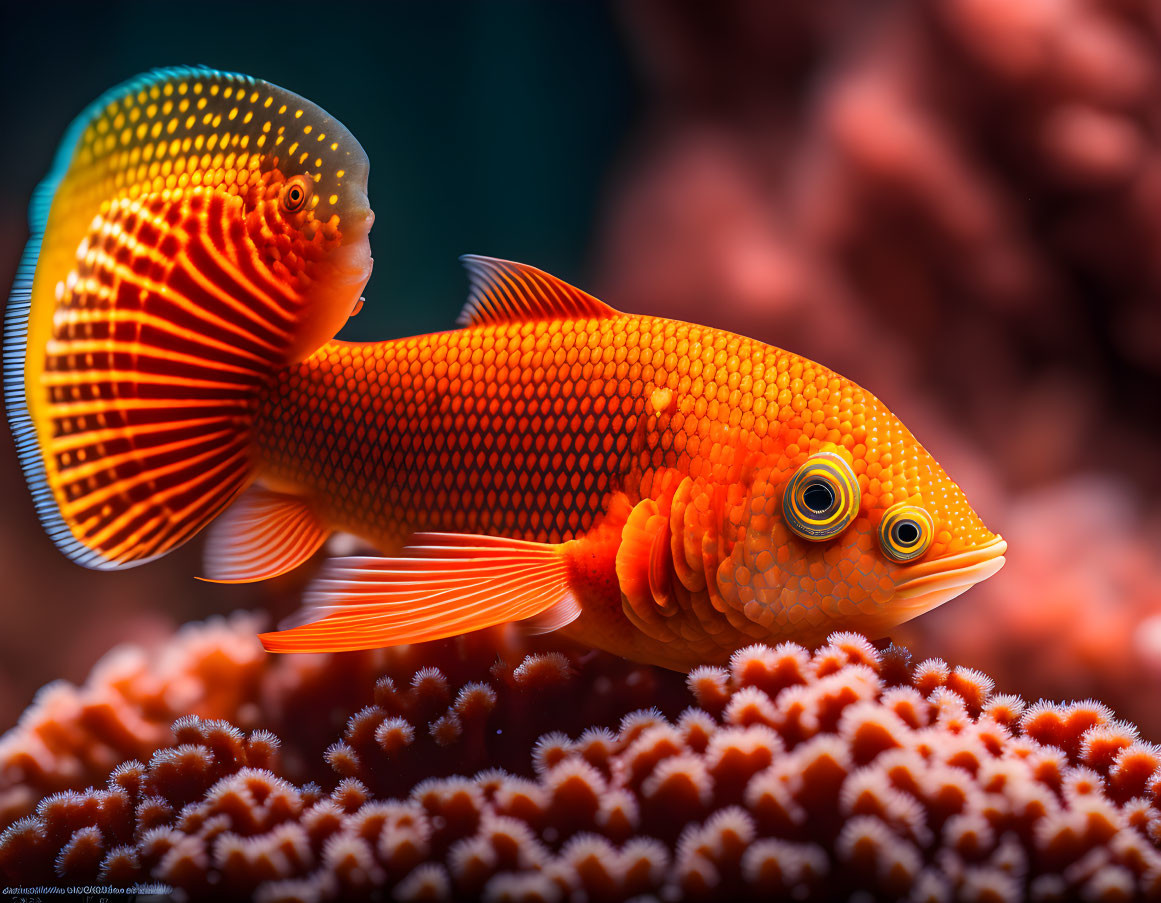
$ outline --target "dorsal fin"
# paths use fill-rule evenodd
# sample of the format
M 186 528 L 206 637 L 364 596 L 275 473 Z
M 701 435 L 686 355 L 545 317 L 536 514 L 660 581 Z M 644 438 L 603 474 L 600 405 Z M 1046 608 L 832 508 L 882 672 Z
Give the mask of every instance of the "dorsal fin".
M 540 320 L 601 318 L 617 316 L 618 312 L 600 300 L 539 269 L 520 263 L 475 255 L 463 255 L 460 259 L 468 273 L 470 285 L 469 298 L 457 322 L 463 326 L 495 325 L 499 323 Z

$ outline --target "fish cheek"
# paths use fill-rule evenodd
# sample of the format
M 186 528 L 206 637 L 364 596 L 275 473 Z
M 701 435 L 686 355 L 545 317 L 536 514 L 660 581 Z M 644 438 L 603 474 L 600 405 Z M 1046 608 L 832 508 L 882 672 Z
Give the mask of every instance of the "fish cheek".
M 840 562 L 840 568 L 843 572 L 843 589 L 846 602 L 839 608 L 854 616 L 878 616 L 894 595 L 897 583 L 893 574 L 897 568 L 883 556 L 878 546 L 877 536 L 867 520 L 861 518 L 848 544 L 848 554 Z
M 804 541 L 792 533 L 777 515 L 751 519 L 750 528 L 717 573 L 722 598 L 739 609 L 749 621 L 761 626 L 770 640 L 792 639 L 802 642 L 820 642 L 833 630 L 852 629 L 862 621 L 878 621 L 894 594 L 895 584 L 889 566 L 875 548 L 868 523 L 857 523 L 832 541 L 817 543 Z
M 755 481 L 755 490 L 745 504 L 735 509 L 735 515 L 727 526 L 737 539 L 730 554 L 717 569 L 718 591 L 723 601 L 750 623 L 762 629 L 766 637 L 778 634 L 786 620 L 788 608 L 796 602 L 792 593 L 787 593 L 794 580 L 793 539 L 782 520 L 780 494 L 764 491 L 770 487 L 760 479 Z
M 352 314 L 370 275 L 371 263 L 369 241 L 365 235 L 359 240 L 344 242 L 335 217 L 320 223 L 309 209 L 294 214 L 283 210 L 278 193 L 274 192 L 259 201 L 247 218 L 251 236 L 258 255 L 279 281 L 300 298 L 302 315 L 295 327 L 294 340 L 286 355 L 288 364 L 304 359 L 333 337 Z
M 295 344 L 287 355 L 291 362 L 304 359 L 336 335 L 354 313 L 370 275 L 371 263 L 369 240 L 328 247 L 319 258 L 308 261 L 305 270 L 305 296 L 306 314 L 297 334 Z
M 795 636 L 795 628 L 813 615 L 799 591 L 800 580 L 809 570 L 813 544 L 798 539 L 787 527 L 782 511 L 782 486 L 785 476 L 772 470 L 756 473 L 744 502 L 729 511 L 724 527 L 736 539 L 732 549 L 717 571 L 718 592 L 730 610 L 726 616 L 736 624 L 740 616 L 750 626 L 758 630 L 762 639 L 790 638 Z

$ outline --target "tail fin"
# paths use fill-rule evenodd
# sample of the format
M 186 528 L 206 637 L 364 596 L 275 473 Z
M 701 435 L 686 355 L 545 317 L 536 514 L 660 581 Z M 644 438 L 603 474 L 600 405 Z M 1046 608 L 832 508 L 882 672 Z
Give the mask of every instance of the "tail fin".
M 302 350 L 305 322 L 318 323 L 317 298 L 306 294 L 306 261 L 325 256 L 327 244 L 351 246 L 337 237 L 337 213 L 324 225 L 302 223 L 316 211 L 295 194 L 296 208 L 279 214 L 288 180 L 311 196 L 310 174 L 288 178 L 304 108 L 317 131 L 337 140 L 350 134 L 300 97 L 253 78 L 201 69 L 171 69 L 147 75 L 107 93 L 75 122 L 63 144 L 52 173 L 38 189 L 30 209 L 31 233 L 10 299 L 4 337 L 5 402 L 20 458 L 43 524 L 62 551 L 79 564 L 101 569 L 123 568 L 156 558 L 194 536 L 250 483 L 250 431 L 258 391 L 274 372 Z M 294 137 L 280 160 L 275 147 Z

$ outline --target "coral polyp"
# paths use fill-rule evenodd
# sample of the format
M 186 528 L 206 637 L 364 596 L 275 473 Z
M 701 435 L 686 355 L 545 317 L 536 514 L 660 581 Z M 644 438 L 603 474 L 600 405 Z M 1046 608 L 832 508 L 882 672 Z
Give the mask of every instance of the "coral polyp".
M 393 899 L 621 900 L 644 896 L 673 900 L 845 897 L 859 889 L 878 899 L 1150 899 L 1161 895 L 1161 751 L 1098 702 L 1034 703 L 997 693 L 986 675 L 933 660 L 914 665 L 897 645 L 880 650 L 855 634 L 837 634 L 813 653 L 795 644 L 748 647 L 735 654 L 728 668 L 704 667 L 682 678 L 603 655 L 559 649 L 504 656 L 494 637 L 459 659 L 445 647 L 417 647 L 377 658 L 382 675 L 366 677 L 366 701 L 354 700 L 337 737 L 303 768 L 308 751 L 260 726 L 276 682 L 272 671 L 259 678 L 268 690 L 246 703 L 246 730 L 220 719 L 182 717 L 150 756 L 117 765 L 100 787 L 47 794 L 0 836 L 0 873 L 12 884 L 163 881 L 196 897 L 225 894 L 262 900 L 341 899 L 375 893 Z M 314 660 L 317 683 L 328 670 L 350 669 L 346 656 Z M 317 697 L 294 718 L 333 720 Z M 642 696 L 660 705 L 631 707 Z

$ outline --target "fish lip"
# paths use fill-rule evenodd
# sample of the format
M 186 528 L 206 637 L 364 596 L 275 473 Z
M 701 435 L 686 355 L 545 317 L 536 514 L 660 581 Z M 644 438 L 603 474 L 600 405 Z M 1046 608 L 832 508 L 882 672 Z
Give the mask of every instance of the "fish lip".
M 897 585 L 895 596 L 901 600 L 916 600 L 922 597 L 933 597 L 937 594 L 958 593 L 994 575 L 1004 566 L 1007 543 L 999 535 L 982 546 L 977 546 L 955 555 L 915 565 L 908 569 L 908 578 Z
M 354 209 L 352 212 L 356 222 L 365 224 L 365 228 L 369 231 L 375 220 L 375 216 L 374 212 L 369 206 L 364 204 Z
M 368 204 L 364 203 L 350 209 L 344 216 L 345 225 L 343 229 L 342 244 L 347 245 L 362 241 L 367 238 L 375 220 L 375 214 Z

